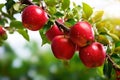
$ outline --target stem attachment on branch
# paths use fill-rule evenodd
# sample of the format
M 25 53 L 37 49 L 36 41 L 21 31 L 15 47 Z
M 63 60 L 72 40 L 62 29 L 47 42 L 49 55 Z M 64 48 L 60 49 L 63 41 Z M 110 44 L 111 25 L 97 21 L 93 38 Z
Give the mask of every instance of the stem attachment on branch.
M 59 27 L 64 30 L 64 32 L 68 33 L 69 32 L 69 28 L 68 28 L 62 24 L 57 21 L 55 21 L 55 24 Z

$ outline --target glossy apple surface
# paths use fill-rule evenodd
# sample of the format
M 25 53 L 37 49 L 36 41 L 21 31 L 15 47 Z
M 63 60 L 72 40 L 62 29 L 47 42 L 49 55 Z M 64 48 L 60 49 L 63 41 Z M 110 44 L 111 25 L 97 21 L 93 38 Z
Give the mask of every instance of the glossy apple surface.
M 41 8 L 35 5 L 31 5 L 27 7 L 23 10 L 22 17 L 22 22 L 25 28 L 30 29 L 28 30 L 36 31 L 40 29 L 44 26 L 48 19 L 47 13 Z
M 74 54 L 75 52 L 75 45 L 67 38 L 63 35 L 61 36 L 56 36 L 52 41 L 51 47 L 54 55 L 56 58 L 64 60 L 70 60 Z
M 80 47 L 86 46 L 87 44 L 93 42 L 94 40 L 94 34 L 91 24 L 87 23 L 89 22 L 82 21 L 77 23 L 72 27 L 71 26 L 70 33 L 70 39 L 76 44 Z
M 101 43 L 95 42 L 93 42 L 93 43 L 81 49 L 80 48 L 79 55 L 79 56 L 81 60 L 85 66 L 90 68 L 97 67 L 101 66 L 103 64 L 105 60 L 106 54 L 104 47 Z

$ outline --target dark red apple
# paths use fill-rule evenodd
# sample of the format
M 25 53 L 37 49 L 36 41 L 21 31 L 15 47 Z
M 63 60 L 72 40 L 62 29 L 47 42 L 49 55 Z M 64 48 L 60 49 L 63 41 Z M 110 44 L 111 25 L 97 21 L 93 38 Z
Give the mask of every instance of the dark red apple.
M 79 55 L 79 56 L 81 60 L 85 66 L 90 68 L 97 67 L 101 66 L 104 62 L 105 61 L 106 53 L 104 47 L 101 43 L 95 42 L 93 42 L 93 43 L 87 46 L 82 48 L 81 50 L 80 48 Z
M 48 38 L 51 42 L 53 39 L 53 38 L 59 35 L 63 35 L 63 32 L 56 26 L 58 25 L 54 25 L 46 32 L 45 36 L 46 34 L 47 40 Z
M 47 32 L 46 30 L 46 34 L 45 34 L 48 40 L 49 39 L 51 42 L 53 39 L 53 38 L 59 35 L 63 35 L 64 33 L 60 30 L 56 24 L 54 24 Z M 62 19 L 58 19 L 56 20 L 62 24 L 64 23 L 64 20 Z
M 82 21 L 81 22 L 77 22 L 72 28 L 71 26 L 70 33 L 70 39 L 76 44 L 80 47 L 86 46 L 87 44 L 93 42 L 94 40 L 94 34 L 93 29 L 91 25 L 92 24 L 87 23 L 89 22 Z
M 2 26 L 0 26 L 0 40 L 6 40 L 7 38 L 7 34 L 5 30 L 4 30 Z
M 74 54 L 75 52 L 75 46 L 70 40 L 70 39 L 63 35 L 59 35 L 61 36 L 56 36 L 52 41 L 51 47 L 54 55 L 56 58 L 64 60 L 70 60 Z
M 44 26 L 48 19 L 47 13 L 40 7 L 39 7 L 35 5 L 31 5 L 27 7 L 23 10 L 22 17 L 22 22 L 25 28 L 28 28 L 29 30 L 36 31 L 40 29 Z

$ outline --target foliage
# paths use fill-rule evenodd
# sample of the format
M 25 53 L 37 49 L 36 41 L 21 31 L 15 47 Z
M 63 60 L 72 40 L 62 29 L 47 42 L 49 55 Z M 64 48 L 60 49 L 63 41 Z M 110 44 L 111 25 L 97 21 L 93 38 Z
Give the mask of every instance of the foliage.
M 95 34 L 95 40 L 101 43 L 105 46 L 107 54 L 109 54 L 109 55 L 116 65 L 115 66 L 119 66 L 117 68 L 119 68 L 120 62 L 119 57 L 120 59 L 120 54 L 119 56 L 120 50 L 120 19 L 104 19 L 103 21 L 102 17 L 104 14 L 104 12 L 102 11 L 98 11 L 94 12 L 92 7 L 85 3 L 82 3 L 82 5 L 77 5 L 74 3 L 70 4 L 70 0 L 44 0 L 44 1 L 46 5 L 46 12 L 50 14 L 50 16 L 51 16 L 49 20 L 46 24 L 43 29 L 39 30 L 40 35 L 43 41 L 42 45 L 45 45 L 46 43 L 50 43 L 46 38 L 45 33 L 51 26 L 54 22 L 56 19 L 61 18 L 66 19 L 65 23 L 64 25 L 68 27 L 68 28 L 74 25 L 76 22 L 81 21 L 87 21 L 91 23 L 93 27 Z M 104 79 L 113 80 L 114 78 L 115 72 L 116 68 L 114 67 L 113 63 L 107 59 L 103 67 L 92 69 L 87 69 L 81 66 L 84 66 L 77 60 L 76 56 L 71 60 L 69 64 L 72 64 L 69 68 L 63 67 L 63 65 L 61 65 L 59 61 L 55 60 L 52 56 L 52 58 L 48 56 L 43 56 L 41 55 L 36 57 L 40 57 L 38 63 L 34 64 L 28 61 L 23 61 L 24 69 L 22 65 L 19 69 L 11 68 L 11 65 L 15 57 L 9 60 L 5 63 L 6 60 L 0 60 L 0 63 L 2 63 L 0 66 L 2 71 L 0 71 L 0 77 L 3 76 L 10 75 L 11 79 L 17 79 L 21 77 L 28 76 L 28 78 L 33 79 L 33 76 L 32 78 L 27 75 L 29 71 L 31 71 L 35 70 L 36 77 L 38 76 L 44 78 L 43 75 L 47 76 L 49 79 L 54 80 L 58 80 L 62 78 L 63 77 L 63 75 L 65 80 L 68 79 L 82 79 L 87 80 L 91 78 L 95 77 L 95 80 L 100 80 Z M 16 2 L 13 0 L 7 0 L 5 4 L 0 4 L 0 23 L 8 33 L 9 34 L 14 34 L 14 32 L 17 32 L 21 34 L 27 41 L 31 40 L 29 38 L 28 30 L 23 27 L 22 22 L 17 20 L 14 16 L 16 14 L 21 14 L 24 8 L 29 4 L 26 3 L 24 4 L 21 2 L 25 0 L 21 0 L 17 2 Z M 53 69 L 51 68 L 54 67 L 59 68 L 57 72 L 54 73 L 50 72 L 49 71 L 49 68 Z M 33 0 L 34 4 L 41 6 L 43 5 L 40 2 L 39 4 L 39 0 Z M 6 12 L 2 9 L 5 7 L 6 8 Z M 14 73 L 18 70 L 19 74 Z M 103 78 L 102 70 L 103 69 L 104 76 Z M 50 62 L 48 59 L 49 57 L 51 60 Z M 71 78 L 65 77 L 65 76 L 69 76 Z M 73 7 L 70 7 L 70 5 L 73 5 Z M 6 26 L 7 23 L 10 26 Z M 8 54 L 12 56 L 14 54 Z M 98 71 L 99 72 L 98 75 L 96 75 Z M 1 44 L 4 42 L 2 41 L 0 44 Z M 87 75 L 90 77 L 85 77 Z M 47 73 L 45 72 L 49 72 L 49 73 Z M 7 73 L 4 72 L 9 72 Z

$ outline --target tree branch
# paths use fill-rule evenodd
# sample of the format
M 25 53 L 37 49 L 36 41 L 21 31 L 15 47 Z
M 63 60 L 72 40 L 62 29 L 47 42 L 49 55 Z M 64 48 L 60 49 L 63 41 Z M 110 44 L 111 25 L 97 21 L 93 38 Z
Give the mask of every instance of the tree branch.
M 107 60 L 111 62 L 114 69 L 116 70 L 120 70 L 120 67 L 114 62 L 110 56 L 110 55 L 107 54 L 106 57 L 109 59 Z
M 56 25 L 64 30 L 64 32 L 68 33 L 69 32 L 69 28 L 68 28 L 64 25 L 60 23 L 56 20 L 55 23 Z

